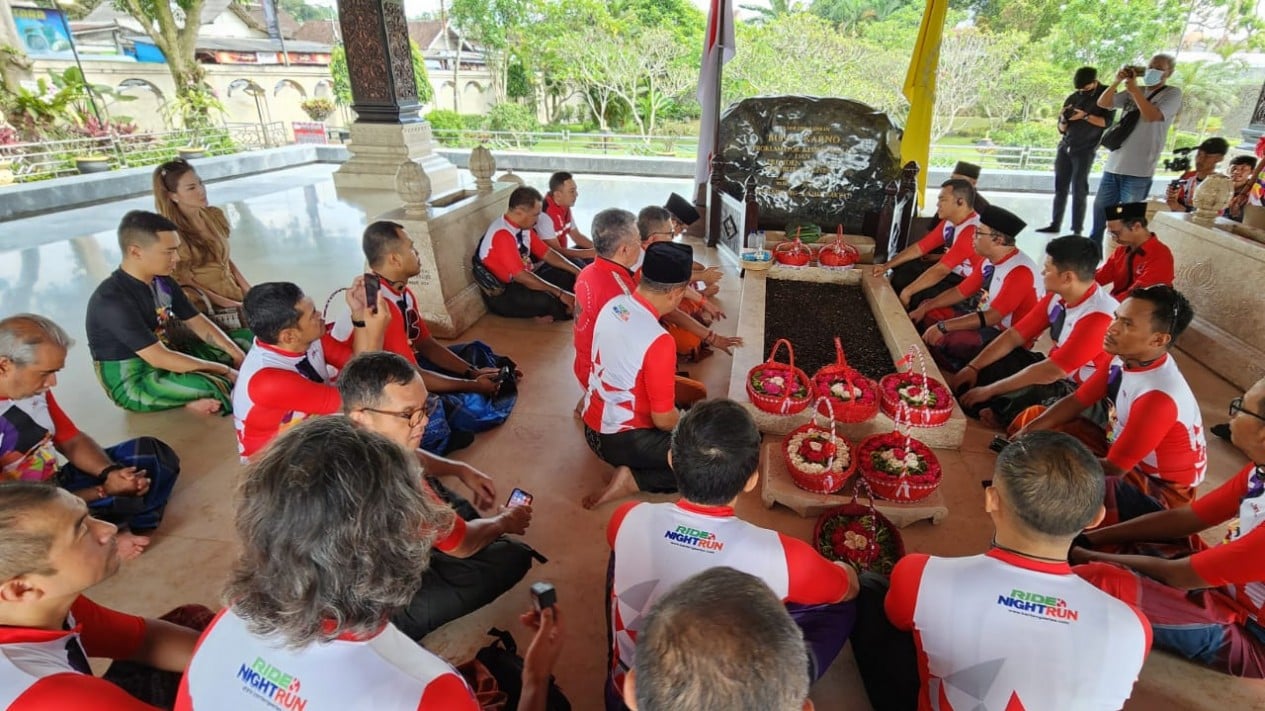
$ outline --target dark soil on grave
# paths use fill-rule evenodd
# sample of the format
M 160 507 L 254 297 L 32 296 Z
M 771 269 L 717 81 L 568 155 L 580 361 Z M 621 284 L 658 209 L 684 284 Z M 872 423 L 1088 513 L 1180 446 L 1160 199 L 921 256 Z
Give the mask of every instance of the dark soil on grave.
M 875 381 L 896 371 L 879 327 L 860 286 L 768 278 L 766 284 L 765 330 L 763 352 L 766 358 L 773 344 L 780 338 L 788 339 L 794 347 L 796 366 L 802 369 L 811 377 L 820 367 L 836 362 L 834 337 L 840 337 L 848 364 Z M 778 359 L 785 363 L 785 354 L 782 350 Z

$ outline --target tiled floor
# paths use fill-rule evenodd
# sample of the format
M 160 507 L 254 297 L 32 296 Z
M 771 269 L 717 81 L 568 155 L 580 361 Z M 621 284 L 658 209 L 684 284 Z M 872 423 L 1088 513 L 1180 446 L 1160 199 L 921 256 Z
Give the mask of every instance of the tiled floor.
M 218 605 L 223 580 L 234 559 L 233 494 L 239 472 L 230 419 L 202 418 L 182 411 L 145 415 L 126 414 L 110 405 L 95 382 L 83 338 L 84 303 L 94 287 L 118 262 L 112 229 L 125 210 L 153 205 L 139 198 L 0 225 L 0 315 L 33 309 L 59 320 L 77 339 L 57 390 L 59 400 L 80 426 L 106 444 L 143 433 L 158 436 L 174 445 L 185 466 L 166 519 L 150 550 L 92 592 L 98 600 L 125 610 L 154 615 L 186 601 Z M 522 585 L 482 611 L 443 628 L 426 640 L 431 648 L 460 661 L 484 642 L 480 632 L 493 625 L 514 629 L 525 643 L 527 636 L 513 618 L 528 605 L 527 584 L 540 578 L 555 582 L 566 617 L 568 642 L 556 674 L 578 710 L 600 709 L 600 686 L 606 657 L 602 583 L 607 553 L 603 530 L 612 505 L 586 512 L 578 504 L 580 497 L 599 482 L 603 467 L 585 446 L 571 411 L 579 391 L 570 373 L 570 325 L 544 326 L 487 316 L 464 336 L 484 339 L 520 362 L 526 372 L 518 407 L 505 426 L 484 435 L 461 456 L 494 476 L 502 493 L 518 485 L 536 495 L 536 516 L 526 538 L 552 560 L 534 570 Z M 334 166 L 314 165 L 211 185 L 211 202 L 228 207 L 234 220 L 233 254 L 246 276 L 255 281 L 283 278 L 295 281 L 318 299 L 351 279 L 359 268 L 359 231 L 376 210 L 361 205 L 386 206 L 392 197 L 357 195 L 341 201 L 328 178 Z M 946 474 L 944 490 L 951 514 L 941 525 L 915 524 L 902 532 L 910 550 L 957 555 L 983 551 L 991 535 L 978 482 L 989 477 L 994 457 L 986 448 L 991 434 L 972 424 L 962 451 L 940 453 Z M 1220 675 L 1158 652 L 1148 662 L 1129 709 L 1192 709 L 1259 708 L 1265 706 L 1265 686 Z M 632 208 L 662 202 L 669 190 L 688 191 L 688 181 L 581 178 L 577 220 L 584 226 L 601 206 Z M 844 656 L 814 689 L 818 709 L 867 709 L 850 656 Z M 1226 404 L 1238 391 L 1185 356 L 1178 357 L 1202 403 L 1207 424 L 1223 421 Z M 754 494 L 739 502 L 739 515 L 806 539 L 814 523 L 783 509 L 765 510 Z M 1205 491 L 1227 478 L 1244 460 L 1227 442 L 1209 441 L 1211 468 Z M 1027 195 L 989 195 L 996 201 L 1042 226 L 1048 197 Z M 689 369 L 720 396 L 728 383 L 730 359 L 722 354 Z M 731 273 L 718 300 L 736 316 L 742 283 Z M 1034 233 L 1020 241 L 1025 250 L 1038 253 L 1044 243 Z M 715 252 L 699 251 L 702 261 L 716 262 Z M 733 319 L 718 324 L 723 332 L 733 333 Z M 544 176 L 525 176 L 536 186 Z

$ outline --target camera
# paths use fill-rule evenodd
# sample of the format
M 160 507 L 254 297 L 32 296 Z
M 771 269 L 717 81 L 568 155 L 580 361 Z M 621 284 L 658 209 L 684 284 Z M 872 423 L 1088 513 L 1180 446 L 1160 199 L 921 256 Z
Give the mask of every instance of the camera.
M 1147 67 L 1137 66 L 1128 66 L 1124 68 L 1135 78 L 1140 78 L 1144 76 L 1147 70 Z
M 504 356 L 499 356 L 496 365 L 498 372 L 492 379 L 499 384 L 494 397 L 498 398 L 515 394 L 517 393 L 517 367 L 515 362 L 511 359 Z
M 1196 151 L 1196 147 L 1186 147 L 1173 150 L 1173 157 L 1161 162 L 1165 170 L 1175 172 L 1184 173 L 1190 170 L 1192 165 L 1189 153 Z
M 536 610 L 542 611 L 546 608 L 555 606 L 557 601 L 556 591 L 553 585 L 547 582 L 540 581 L 531 585 L 530 590 L 534 605 Z

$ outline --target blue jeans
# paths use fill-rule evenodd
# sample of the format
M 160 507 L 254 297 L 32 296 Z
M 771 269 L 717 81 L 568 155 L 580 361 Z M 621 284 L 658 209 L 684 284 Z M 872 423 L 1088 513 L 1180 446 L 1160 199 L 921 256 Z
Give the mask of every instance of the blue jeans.
M 1103 243 L 1103 234 L 1105 227 L 1105 212 L 1108 207 L 1118 204 L 1144 201 L 1149 194 L 1153 181 L 1152 177 L 1139 177 L 1103 172 L 1093 206 L 1093 216 L 1092 228 L 1088 237 L 1101 247 Z
M 120 497 L 108 496 L 87 504 L 93 516 L 139 533 L 146 533 L 158 526 L 180 470 L 180 459 L 169 446 L 156 438 L 142 437 L 126 441 L 104 450 L 110 461 L 147 471 L 151 486 L 143 497 Z M 58 473 L 57 481 L 60 486 L 72 492 L 97 486 L 101 483 L 94 473 L 86 473 L 67 463 Z

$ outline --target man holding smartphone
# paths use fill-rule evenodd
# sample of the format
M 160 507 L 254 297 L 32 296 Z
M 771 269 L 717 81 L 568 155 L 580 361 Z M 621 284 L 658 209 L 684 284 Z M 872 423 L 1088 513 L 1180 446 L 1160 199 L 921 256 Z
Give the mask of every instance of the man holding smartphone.
M 467 464 L 438 456 L 419 447 L 431 412 L 427 404 L 432 401 L 421 376 L 407 360 L 393 353 L 377 352 L 360 355 L 348 362 L 338 379 L 343 412 L 361 428 L 382 435 L 414 453 L 423 467 L 429 491 L 455 511 L 452 529 L 437 538 L 429 567 L 411 601 L 391 617 L 394 624 L 409 637 L 417 640 L 446 623 L 470 613 L 492 602 L 519 582 L 539 555 L 527 544 L 507 536 L 525 534 L 532 517 L 531 500 L 515 505 L 514 498 L 494 516 L 483 518 L 478 509 L 492 509 L 498 500 L 495 484 L 489 476 Z M 457 480 L 470 491 L 475 505 L 444 485 L 440 479 Z

